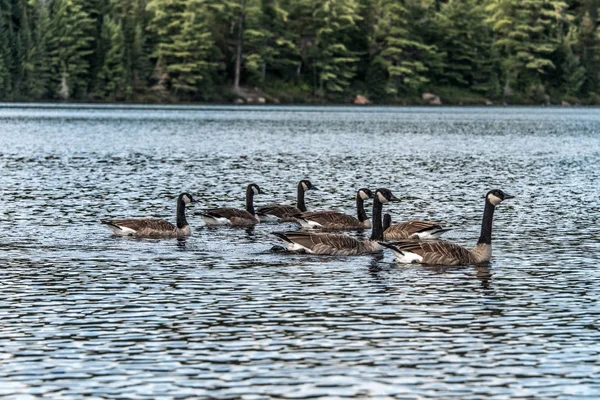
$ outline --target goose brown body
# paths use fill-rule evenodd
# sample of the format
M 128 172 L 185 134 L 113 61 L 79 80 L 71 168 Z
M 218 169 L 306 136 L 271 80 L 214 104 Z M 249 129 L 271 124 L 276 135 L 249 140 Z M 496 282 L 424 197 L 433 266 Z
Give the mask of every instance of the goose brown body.
M 451 266 L 475 264 L 489 261 L 491 257 L 491 245 L 485 244 L 477 244 L 475 248 L 469 249 L 453 243 L 442 241 L 427 242 L 423 241 L 407 240 L 387 243 L 383 242 L 380 244 L 391 249 L 397 258 L 410 253 L 415 254 L 422 257 L 411 262 L 417 262 L 422 264 L 439 265 L 447 265 Z
M 327 230 L 352 230 L 369 229 L 372 225 L 370 220 L 367 216 L 364 207 L 364 200 L 373 197 L 373 193 L 368 189 L 362 188 L 357 191 L 356 198 L 357 217 L 334 211 L 322 211 L 306 212 L 295 215 L 297 221 L 304 228 L 317 228 Z
M 385 240 L 417 239 L 437 239 L 440 235 L 449 230 L 439 223 L 431 221 L 415 220 L 409 220 L 411 221 L 402 222 L 395 224 L 391 224 L 384 232 L 384 236 Z

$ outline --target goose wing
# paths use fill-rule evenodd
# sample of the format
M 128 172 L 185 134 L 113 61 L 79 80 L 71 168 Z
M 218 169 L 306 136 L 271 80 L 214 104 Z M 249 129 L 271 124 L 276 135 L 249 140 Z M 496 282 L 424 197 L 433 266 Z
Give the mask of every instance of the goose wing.
M 340 229 L 365 228 L 365 226 L 356 218 L 352 216 L 337 212 L 331 211 L 324 211 L 320 212 L 305 212 L 295 216 L 306 221 L 311 221 L 319 225 L 323 228 L 330 229 Z
M 301 213 L 301 210 L 294 206 L 287 205 L 273 204 L 269 204 L 264 206 L 258 207 L 256 211 L 258 215 L 271 215 L 281 219 L 282 218 L 290 217 L 296 214 Z
M 104 220 L 100 222 L 120 229 L 129 229 L 133 231 L 138 232 L 143 230 L 164 231 L 176 230 L 175 226 L 167 221 L 162 219 L 156 219 L 148 218 L 144 219 L 133 219 L 111 220 Z
M 254 216 L 246 210 L 233 208 L 216 208 L 214 209 L 202 210 L 200 214 L 215 218 L 227 218 L 225 219 L 239 218 L 254 219 Z
M 441 223 L 430 221 L 416 220 L 412 220 L 391 225 L 384 233 L 386 240 L 398 240 L 411 238 L 412 239 L 436 239 L 441 235 L 451 229 L 445 228 Z
M 297 231 L 291 231 L 289 232 L 275 232 L 274 234 L 282 239 L 290 250 L 303 250 L 309 253 L 324 255 L 352 255 L 362 252 L 361 241 L 346 235 L 329 233 L 316 233 Z
M 404 262 L 416 262 L 424 264 L 445 265 L 461 265 L 470 264 L 475 262 L 469 249 L 463 247 L 453 243 L 441 241 L 435 242 L 401 241 L 396 242 L 380 242 L 380 244 L 391 249 L 394 253 L 399 261 Z

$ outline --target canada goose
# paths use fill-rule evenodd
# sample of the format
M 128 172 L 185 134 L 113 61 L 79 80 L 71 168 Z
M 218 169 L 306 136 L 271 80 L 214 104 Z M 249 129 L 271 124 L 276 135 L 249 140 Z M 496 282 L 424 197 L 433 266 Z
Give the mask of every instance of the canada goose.
M 296 206 L 276 204 L 270 204 L 263 206 L 257 208 L 257 214 L 263 220 L 276 220 L 280 222 L 295 222 L 293 215 L 308 211 L 305 204 L 305 191 L 310 190 L 318 190 L 309 180 L 302 180 L 298 183 L 297 190 L 297 202 Z
M 174 237 L 187 236 L 191 234 L 191 230 L 186 219 L 185 210 L 186 204 L 197 202 L 189 193 L 183 193 L 178 196 L 177 203 L 177 215 L 176 226 L 163 219 L 152 219 L 154 218 L 138 219 L 108 220 L 101 220 L 101 223 L 106 225 L 112 230 L 114 235 L 121 236 L 159 237 Z
M 360 254 L 380 252 L 382 248 L 377 241 L 383 239 L 382 218 L 382 205 L 390 201 L 399 200 L 387 189 L 377 189 L 375 193 L 373 204 L 372 227 L 372 233 L 370 239 L 364 240 L 359 240 L 344 234 L 326 233 L 316 233 L 299 231 L 295 232 L 275 232 L 274 234 L 283 240 L 288 250 L 297 251 L 301 251 L 312 254 L 325 255 L 356 255 Z
M 219 208 L 204 210 L 200 212 L 204 221 L 207 226 L 217 226 L 221 225 L 238 226 L 251 226 L 256 224 L 260 221 L 254 210 L 253 201 L 254 195 L 265 193 L 255 184 L 248 184 L 246 191 L 246 210 L 233 208 Z
M 357 190 L 356 199 L 357 218 L 349 215 L 334 211 L 325 211 L 305 212 L 295 215 L 297 221 L 304 228 L 317 228 L 335 230 L 366 229 L 371 228 L 371 222 L 366 213 L 364 207 L 364 202 L 366 199 L 373 198 L 373 194 L 371 190 L 364 188 Z
M 401 222 L 397 224 L 392 224 L 391 217 L 389 214 L 385 214 L 383 221 L 384 236 L 385 240 L 400 240 L 404 239 L 423 240 L 436 240 L 444 233 L 450 230 L 449 228 L 445 228 L 441 223 L 431 221 L 415 220 L 410 220 L 405 222 Z
M 514 197 L 503 192 L 502 190 L 495 189 L 488 192 L 485 197 L 485 205 L 480 236 L 476 246 L 472 249 L 465 248 L 456 244 L 441 241 L 435 242 L 402 241 L 386 243 L 382 242 L 379 243 L 385 247 L 391 249 L 397 260 L 402 263 L 411 263 L 453 265 L 465 265 L 486 262 L 490 260 L 492 249 L 491 245 L 492 229 L 492 224 L 495 207 L 503 201 Z

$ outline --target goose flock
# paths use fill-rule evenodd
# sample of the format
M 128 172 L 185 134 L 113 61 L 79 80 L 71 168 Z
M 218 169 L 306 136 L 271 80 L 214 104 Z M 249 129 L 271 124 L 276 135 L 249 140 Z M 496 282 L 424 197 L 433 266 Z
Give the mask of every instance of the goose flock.
M 226 207 L 202 210 L 200 214 L 207 226 L 227 226 L 248 227 L 267 222 L 296 222 L 301 229 L 293 231 L 273 232 L 290 252 L 321 255 L 347 256 L 382 252 L 386 248 L 392 252 L 399 263 L 416 263 L 434 265 L 466 265 L 487 262 L 491 257 L 492 222 L 495 209 L 501 202 L 514 197 L 498 189 L 490 190 L 486 195 L 480 236 L 475 247 L 470 249 L 439 239 L 448 229 L 442 224 L 434 221 L 412 220 L 393 224 L 390 214 L 383 215 L 383 205 L 398 200 L 389 189 L 380 188 L 373 192 L 365 187 L 356 191 L 356 217 L 332 210 L 308 211 L 305 202 L 305 191 L 318 189 L 308 180 L 301 180 L 297 185 L 297 205 L 269 204 L 254 209 L 254 196 L 264 193 L 258 185 L 251 183 L 246 187 L 246 209 Z M 191 230 L 186 218 L 186 205 L 197 202 L 188 192 L 178 195 L 176 221 L 175 225 L 163 219 L 134 219 L 102 220 L 101 223 L 109 227 L 115 236 L 157 237 L 182 237 L 191 235 Z M 336 231 L 372 229 L 369 239 L 359 239 Z M 364 204 L 370 198 L 373 202 L 371 220 L 367 215 Z

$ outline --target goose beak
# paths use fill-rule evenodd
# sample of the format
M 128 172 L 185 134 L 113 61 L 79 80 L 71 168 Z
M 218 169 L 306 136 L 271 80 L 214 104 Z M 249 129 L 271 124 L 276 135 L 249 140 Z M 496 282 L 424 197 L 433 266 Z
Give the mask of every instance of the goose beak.
M 513 198 L 516 196 L 510 195 L 505 193 L 504 196 L 504 200 Z
M 400 201 L 400 199 L 395 196 L 394 197 L 393 193 L 389 201 Z
M 313 186 L 309 189 L 312 190 L 320 190 L 315 186 Z

